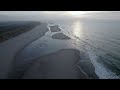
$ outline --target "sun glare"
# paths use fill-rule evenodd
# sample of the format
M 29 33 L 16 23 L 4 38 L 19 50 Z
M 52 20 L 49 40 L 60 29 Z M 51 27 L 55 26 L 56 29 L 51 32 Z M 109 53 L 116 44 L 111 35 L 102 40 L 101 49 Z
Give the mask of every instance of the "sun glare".
M 73 33 L 77 36 L 82 38 L 82 33 L 83 35 L 82 28 L 82 23 L 81 25 L 80 21 L 75 21 L 73 24 Z
M 67 14 L 74 17 L 80 17 L 85 14 L 90 13 L 92 12 L 84 11 L 68 11 Z
M 81 11 L 70 11 L 69 14 L 74 15 L 78 15 L 85 14 L 87 12 Z

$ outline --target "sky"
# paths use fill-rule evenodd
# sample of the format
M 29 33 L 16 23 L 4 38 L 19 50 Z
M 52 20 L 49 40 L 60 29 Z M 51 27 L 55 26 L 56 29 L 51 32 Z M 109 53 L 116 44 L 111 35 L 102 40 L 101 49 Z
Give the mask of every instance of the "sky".
M 63 15 L 61 16 L 65 15 L 68 15 L 73 13 L 76 12 L 80 14 L 87 13 L 87 11 L 0 11 L 0 15 L 5 15 L 18 16 L 32 15 L 48 15 L 46 14 L 51 15 L 61 15 L 59 16 Z M 90 12 L 89 10 L 88 12 Z
M 84 18 L 99 19 L 115 19 L 119 20 L 118 19 L 120 20 L 120 11 L 0 11 L 0 15 L 5 15 L 10 17 L 14 17 L 11 19 L 34 19 L 36 20 L 41 19 L 45 20 L 43 19 L 48 19 L 52 20 L 56 19 L 54 20 L 61 19 L 69 19 L 80 18 Z

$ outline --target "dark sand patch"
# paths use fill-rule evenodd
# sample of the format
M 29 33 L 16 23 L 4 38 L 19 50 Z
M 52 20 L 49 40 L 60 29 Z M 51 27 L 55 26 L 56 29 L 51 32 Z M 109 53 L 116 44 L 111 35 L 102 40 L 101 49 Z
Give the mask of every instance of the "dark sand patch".
M 86 73 L 87 73 L 88 76 L 92 79 L 99 79 L 99 77 L 95 74 L 94 70 L 95 72 L 95 69 L 93 65 L 90 61 L 91 60 L 86 60 L 84 61 L 79 63 L 78 66 Z
M 81 60 L 79 61 L 78 66 L 86 73 L 87 73 L 88 76 L 92 79 L 98 79 L 100 78 L 96 75 L 94 66 L 93 65 L 90 59 L 89 55 L 82 51 L 81 50 L 80 57 L 81 55 Z
M 55 26 L 50 26 L 51 33 L 52 32 L 56 32 L 61 31 L 61 30 L 58 25 L 53 25 Z
M 37 26 L 40 25 L 40 22 L 32 22 L 28 21 L 28 22 L 23 21 L 22 23 L 22 21 L 18 21 L 14 22 L 11 21 L 11 23 L 10 21 L 8 25 L 8 22 L 4 23 L 6 22 L 2 22 L 0 23 L 4 25 L 2 26 L 1 24 L 0 29 L 0 43 L 5 41 L 11 38 L 13 38 L 21 34 L 31 30 Z M 14 24 L 11 24 L 12 23 Z
M 67 39 L 71 39 L 71 38 L 62 33 L 57 33 L 51 36 L 53 37 L 51 38 L 56 39 L 63 39 L 63 40 Z
M 33 63 L 29 69 L 24 74 L 22 78 L 23 79 L 89 79 L 88 75 L 87 75 L 82 71 L 84 70 L 80 70 L 77 66 L 77 62 L 79 61 L 80 57 L 80 52 L 78 50 L 70 49 L 64 49 L 60 50 L 56 52 L 46 55 L 42 56 L 38 59 L 37 60 L 37 61 Z
M 44 23 L 40 23 L 42 24 L 38 26 L 32 30 L 21 35 L 13 39 L 9 40 L 0 47 L 1 51 L 0 54 L 1 52 L 0 56 L 1 60 L 0 65 L 2 67 L 4 67 L 0 69 L 1 72 L 0 77 L 1 78 L 16 79 L 22 76 L 20 75 L 23 74 L 27 67 L 30 66 L 31 61 L 29 61 L 27 62 L 22 59 L 21 60 L 16 57 L 19 52 L 20 52 L 27 46 L 34 41 L 40 38 L 45 35 L 46 32 L 50 30 L 48 29 L 46 24 Z M 40 45 L 41 47 L 47 44 L 41 43 Z

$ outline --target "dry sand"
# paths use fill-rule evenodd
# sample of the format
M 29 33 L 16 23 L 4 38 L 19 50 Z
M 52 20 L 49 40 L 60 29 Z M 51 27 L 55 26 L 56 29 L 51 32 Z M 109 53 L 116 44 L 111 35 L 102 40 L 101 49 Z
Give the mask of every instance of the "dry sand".
M 60 50 L 56 52 L 46 55 L 42 56 L 34 62 L 31 66 L 27 71 L 28 72 L 25 72 L 22 78 L 23 79 L 87 79 L 89 78 L 83 70 L 81 70 L 77 67 L 77 63 L 80 59 L 80 52 L 78 50 L 70 49 L 64 49 Z

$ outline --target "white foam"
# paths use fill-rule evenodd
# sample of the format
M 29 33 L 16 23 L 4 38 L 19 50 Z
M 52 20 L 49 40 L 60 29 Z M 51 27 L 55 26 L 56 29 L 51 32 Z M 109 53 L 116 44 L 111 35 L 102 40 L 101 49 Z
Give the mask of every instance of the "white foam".
M 102 63 L 97 62 L 98 57 L 97 56 L 90 48 L 87 48 L 87 51 L 89 55 L 91 61 L 95 68 L 95 72 L 100 79 L 120 79 L 120 76 L 118 76 L 113 72 L 109 69 L 105 67 Z

